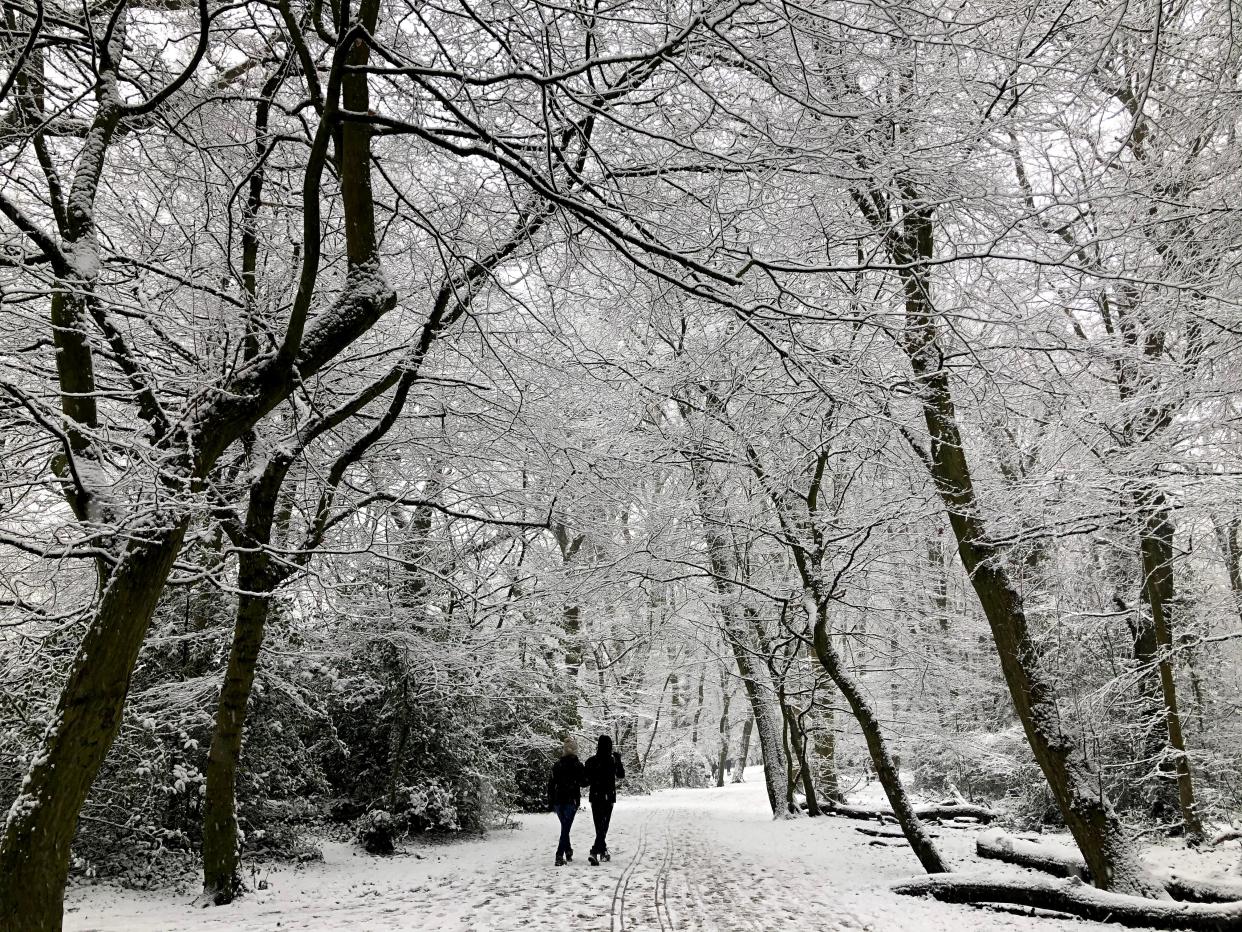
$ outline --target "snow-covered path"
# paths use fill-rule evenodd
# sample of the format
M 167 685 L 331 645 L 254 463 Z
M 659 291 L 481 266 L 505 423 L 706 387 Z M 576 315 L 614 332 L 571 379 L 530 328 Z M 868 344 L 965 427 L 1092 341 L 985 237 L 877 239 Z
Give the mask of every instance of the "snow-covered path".
M 573 833 L 578 859 L 562 869 L 552 866 L 557 830 L 555 816 L 525 816 L 518 827 L 460 843 L 414 846 L 407 855 L 375 859 L 343 844 L 325 846 L 325 862 L 272 872 L 267 887 L 226 908 L 195 907 L 192 897 L 88 887 L 73 890 L 68 901 L 65 928 L 74 932 L 172 932 L 176 930 L 258 932 L 294 930 L 571 930 L 594 932 L 809 930 L 872 930 L 876 932 L 1002 930 L 1083 931 L 1083 923 L 1040 919 L 898 897 L 886 889 L 892 881 L 919 873 L 917 863 L 906 846 L 877 844 L 842 819 L 772 821 L 761 782 L 757 781 L 716 789 L 667 791 L 640 798 L 622 798 L 613 817 L 612 862 L 591 868 L 584 859 L 593 834 L 588 810 L 581 812 Z M 945 830 L 939 840 L 953 861 L 969 859 L 974 833 Z

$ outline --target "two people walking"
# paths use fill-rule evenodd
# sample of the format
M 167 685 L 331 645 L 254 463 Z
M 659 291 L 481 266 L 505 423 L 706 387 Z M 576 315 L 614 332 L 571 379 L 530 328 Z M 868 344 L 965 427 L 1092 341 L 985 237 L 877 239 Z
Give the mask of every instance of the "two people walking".
M 619 754 L 614 752 L 611 736 L 601 735 L 598 739 L 596 753 L 584 763 L 577 757 L 577 744 L 571 736 L 564 739 L 562 756 L 553 766 L 548 788 L 549 802 L 558 817 L 561 829 L 555 862 L 558 867 L 572 861 L 573 855 L 570 834 L 574 818 L 581 804 L 581 787 L 589 787 L 588 795 L 596 834 L 588 860 L 594 866 L 602 860 L 611 860 L 607 845 L 607 835 L 616 798 L 616 782 L 626 776 Z

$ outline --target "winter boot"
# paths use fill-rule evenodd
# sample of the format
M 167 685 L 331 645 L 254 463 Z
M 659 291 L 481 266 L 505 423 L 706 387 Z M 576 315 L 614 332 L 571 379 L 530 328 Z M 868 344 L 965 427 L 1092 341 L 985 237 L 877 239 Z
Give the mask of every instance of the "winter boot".
M 562 854 L 558 853 L 555 860 L 555 866 L 564 866 L 566 862 L 565 858 Z

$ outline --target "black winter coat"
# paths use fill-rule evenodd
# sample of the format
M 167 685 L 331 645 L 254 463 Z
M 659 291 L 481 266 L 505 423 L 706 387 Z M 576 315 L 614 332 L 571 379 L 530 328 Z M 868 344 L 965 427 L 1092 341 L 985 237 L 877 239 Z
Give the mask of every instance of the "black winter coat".
M 589 796 L 590 802 L 616 803 L 616 781 L 625 777 L 625 771 L 619 754 L 615 752 L 608 756 L 597 753 L 587 760 L 585 766 L 586 776 L 590 787 Z
M 581 802 L 580 788 L 588 783 L 584 766 L 576 755 L 566 754 L 553 765 L 548 785 L 548 802 L 551 807 L 571 804 L 578 806 Z

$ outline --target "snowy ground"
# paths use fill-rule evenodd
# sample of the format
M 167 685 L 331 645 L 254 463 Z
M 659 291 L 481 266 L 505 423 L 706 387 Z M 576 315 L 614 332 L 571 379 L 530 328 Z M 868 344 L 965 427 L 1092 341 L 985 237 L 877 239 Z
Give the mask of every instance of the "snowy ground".
M 662 930 L 750 931 L 869 930 L 876 932 L 970 932 L 988 930 L 1086 931 L 1083 922 L 1024 916 L 894 896 L 886 889 L 891 882 L 920 872 L 907 846 L 879 843 L 855 831 L 856 822 L 835 818 L 772 821 L 758 774 L 748 783 L 703 790 L 674 790 L 620 801 L 613 818 L 611 863 L 592 868 L 585 861 L 592 834 L 588 809 L 580 813 L 573 834 L 578 859 L 565 868 L 552 867 L 558 829 L 554 815 L 524 816 L 516 829 L 495 831 L 485 838 L 446 845 L 419 845 L 394 858 L 374 858 L 342 844 L 324 846 L 325 862 L 271 872 L 268 887 L 224 909 L 195 906 L 192 897 L 130 891 L 103 886 L 75 888 L 67 901 L 65 927 L 72 932 L 125 932 L 317 930 L 583 930 Z M 939 830 L 941 848 L 961 868 L 973 861 L 973 831 Z M 1009 869 L 988 861 L 992 870 Z

